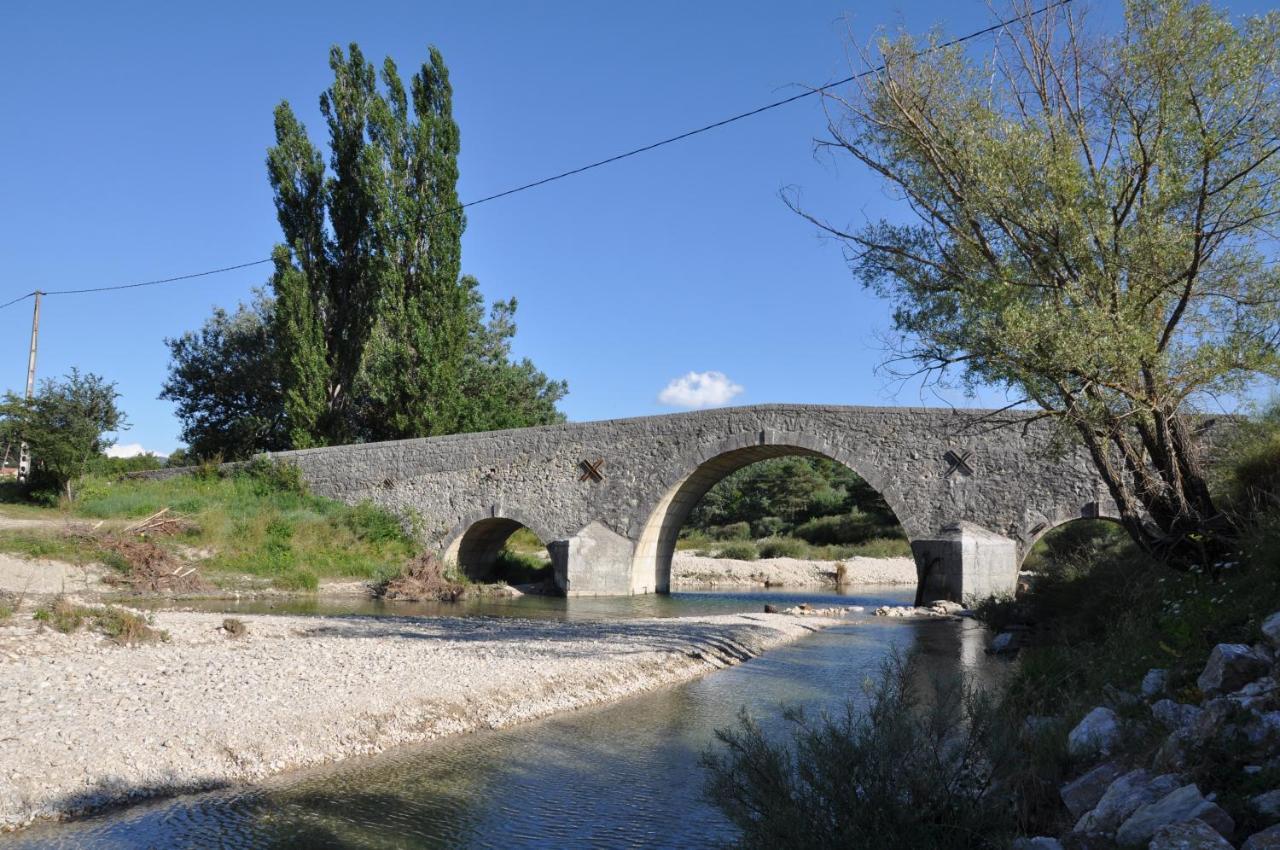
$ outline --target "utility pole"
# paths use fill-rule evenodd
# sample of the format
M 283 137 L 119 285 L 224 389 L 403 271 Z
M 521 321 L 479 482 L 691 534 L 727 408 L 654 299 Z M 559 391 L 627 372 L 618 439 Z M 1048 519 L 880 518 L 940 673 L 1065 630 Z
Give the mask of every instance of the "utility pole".
M 26 399 L 31 400 L 34 394 L 36 362 L 41 298 L 44 293 L 37 289 L 34 293 L 34 304 L 31 337 L 26 388 Z M 18 480 L 25 483 L 30 475 L 31 459 L 28 444 L 24 441 L 20 444 L 18 474 Z

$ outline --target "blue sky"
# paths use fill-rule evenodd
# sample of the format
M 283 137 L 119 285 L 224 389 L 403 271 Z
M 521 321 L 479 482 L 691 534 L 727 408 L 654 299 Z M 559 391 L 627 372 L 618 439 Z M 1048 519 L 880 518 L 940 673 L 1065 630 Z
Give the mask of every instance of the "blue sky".
M 0 303 L 32 289 L 80 288 L 182 274 L 266 257 L 279 235 L 264 167 L 274 104 L 287 98 L 321 141 L 317 98 L 329 81 L 328 48 L 354 41 L 376 62 L 391 54 L 407 77 L 436 43 L 450 66 L 462 139 L 460 196 L 473 199 L 700 125 L 847 73 L 845 34 L 864 41 L 885 25 L 963 33 L 989 24 L 987 0 L 902 0 L 895 5 L 863 2 L 436 3 L 19 3 L 5 7 L 6 50 L 0 60 L 0 258 Z M 815 159 L 811 142 L 825 126 L 819 103 L 808 100 L 640 157 L 469 210 L 462 263 L 490 298 L 519 297 L 517 351 L 571 386 L 562 408 L 574 421 L 671 411 L 698 397 L 698 386 L 668 385 L 691 372 L 721 372 L 720 399 L 741 403 L 937 404 L 939 398 L 875 374 L 889 309 L 852 280 L 838 246 L 783 206 L 778 191 L 797 186 L 809 207 L 843 224 L 895 214 L 878 181 L 851 162 Z M 165 453 L 180 444 L 171 404 L 156 398 L 167 371 L 166 338 L 200 326 L 214 305 L 232 307 L 268 279 L 265 266 L 164 287 L 45 299 L 38 369 L 45 378 L 77 366 L 116 380 L 133 427 L 120 440 Z M 30 318 L 29 302 L 0 311 L 0 389 L 23 387 Z M 1261 12 L 1270 2 L 1227 3 L 1233 12 Z M 1118 3 L 1094 2 L 1100 17 L 1114 19 Z

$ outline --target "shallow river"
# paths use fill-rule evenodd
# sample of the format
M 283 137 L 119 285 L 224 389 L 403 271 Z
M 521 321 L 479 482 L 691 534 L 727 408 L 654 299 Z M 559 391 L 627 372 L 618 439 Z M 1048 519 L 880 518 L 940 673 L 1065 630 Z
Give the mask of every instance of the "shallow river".
M 940 671 L 973 670 L 983 678 L 999 677 L 1001 665 L 984 654 L 985 632 L 973 622 L 904 621 L 857 617 L 733 668 L 617 703 L 495 731 L 475 733 L 277 777 L 261 784 L 151 802 L 67 824 L 46 824 L 0 839 L 0 847 L 222 847 L 226 848 L 577 847 L 710 847 L 732 836 L 731 826 L 700 796 L 704 778 L 698 756 L 714 743 L 714 729 L 731 726 L 743 705 L 774 732 L 786 731 L 777 711 L 782 703 L 820 710 L 862 700 L 862 684 L 893 649 L 920 649 L 930 668 Z M 472 604 L 465 614 L 586 618 L 685 615 L 759 610 L 764 603 L 910 604 L 913 588 L 860 588 L 837 600 L 832 593 L 760 591 L 693 593 L 611 599 L 522 599 Z M 314 603 L 304 612 L 295 604 L 274 603 L 279 613 L 380 613 L 371 603 Z M 265 612 L 267 604 L 219 605 L 218 610 Z M 432 606 L 421 613 L 464 613 L 457 606 Z

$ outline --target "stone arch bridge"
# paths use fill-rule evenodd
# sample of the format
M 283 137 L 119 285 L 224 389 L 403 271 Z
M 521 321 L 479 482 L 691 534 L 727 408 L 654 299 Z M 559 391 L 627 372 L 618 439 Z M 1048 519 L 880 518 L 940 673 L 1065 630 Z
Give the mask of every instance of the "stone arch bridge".
M 1114 515 L 1113 505 L 1083 449 L 1054 450 L 1053 424 L 1015 411 L 791 405 L 759 405 L 656 416 L 284 452 L 273 456 L 297 463 L 314 492 L 352 503 L 366 500 L 415 517 L 424 536 L 445 557 L 471 568 L 485 568 L 516 529 L 527 526 L 549 546 L 559 587 L 568 595 L 612 595 L 668 591 L 676 535 L 693 506 L 716 482 L 737 469 L 763 459 L 787 455 L 823 456 L 847 465 L 883 495 L 910 538 L 920 580 L 918 599 L 960 599 L 1013 591 L 1022 557 L 1040 535 L 1069 519 Z

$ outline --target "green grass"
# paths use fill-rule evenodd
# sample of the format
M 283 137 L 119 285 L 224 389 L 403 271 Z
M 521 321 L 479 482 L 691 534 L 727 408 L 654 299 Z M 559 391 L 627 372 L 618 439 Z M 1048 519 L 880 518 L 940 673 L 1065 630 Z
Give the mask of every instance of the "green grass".
M 691 535 L 678 541 L 677 549 L 715 552 L 717 557 L 744 560 L 785 557 L 809 560 L 837 561 L 854 557 L 882 558 L 911 556 L 910 544 L 907 540 L 899 538 L 875 538 L 856 544 L 816 546 L 794 537 L 772 537 L 757 541 L 732 541 L 716 542 L 699 535 Z
M 809 558 L 810 546 L 802 540 L 784 537 L 771 537 L 758 542 L 757 546 L 760 558 Z
M 27 515 L 56 518 L 69 515 L 82 520 L 139 520 L 166 508 L 191 520 L 193 528 L 173 538 L 162 538 L 155 541 L 169 548 L 188 547 L 213 553 L 201 562 L 204 572 L 249 574 L 269 579 L 274 586 L 295 590 L 315 589 L 319 578 L 343 577 L 375 580 L 395 574 L 417 549 L 394 515 L 369 503 L 351 506 L 305 493 L 290 474 L 258 470 L 221 477 L 215 475 L 189 476 L 159 481 L 134 479 L 113 480 L 90 478 L 82 488 L 82 496 L 64 512 L 48 509 L 26 509 Z M 111 559 L 91 538 L 69 536 L 52 530 L 0 533 L 0 550 L 31 557 L 54 558 L 79 563 Z
M 527 528 L 521 527 L 514 532 L 506 541 L 504 548 L 508 551 L 524 555 L 532 555 L 545 559 L 547 555 L 545 544 L 534 532 Z
M 910 543 L 905 538 L 893 537 L 876 537 L 860 543 L 823 547 L 814 546 L 810 548 L 810 558 L 821 560 L 837 560 L 855 557 L 882 558 L 899 557 L 911 557 Z
M 109 553 L 91 538 L 66 535 L 59 532 L 30 529 L 23 529 L 18 531 L 0 532 L 0 551 L 31 559 L 50 559 L 81 565 L 93 562 L 104 562 Z
M 536 554 L 521 553 L 507 548 L 499 553 L 492 572 L 492 579 L 510 584 L 524 584 L 535 583 L 551 577 L 552 569 L 550 561 Z
M 142 615 L 111 606 L 79 606 L 60 597 L 36 609 L 33 619 L 48 627 L 65 634 L 69 634 L 83 627 L 87 627 L 122 645 L 131 645 L 169 640 L 168 632 L 153 628 L 147 618 Z

